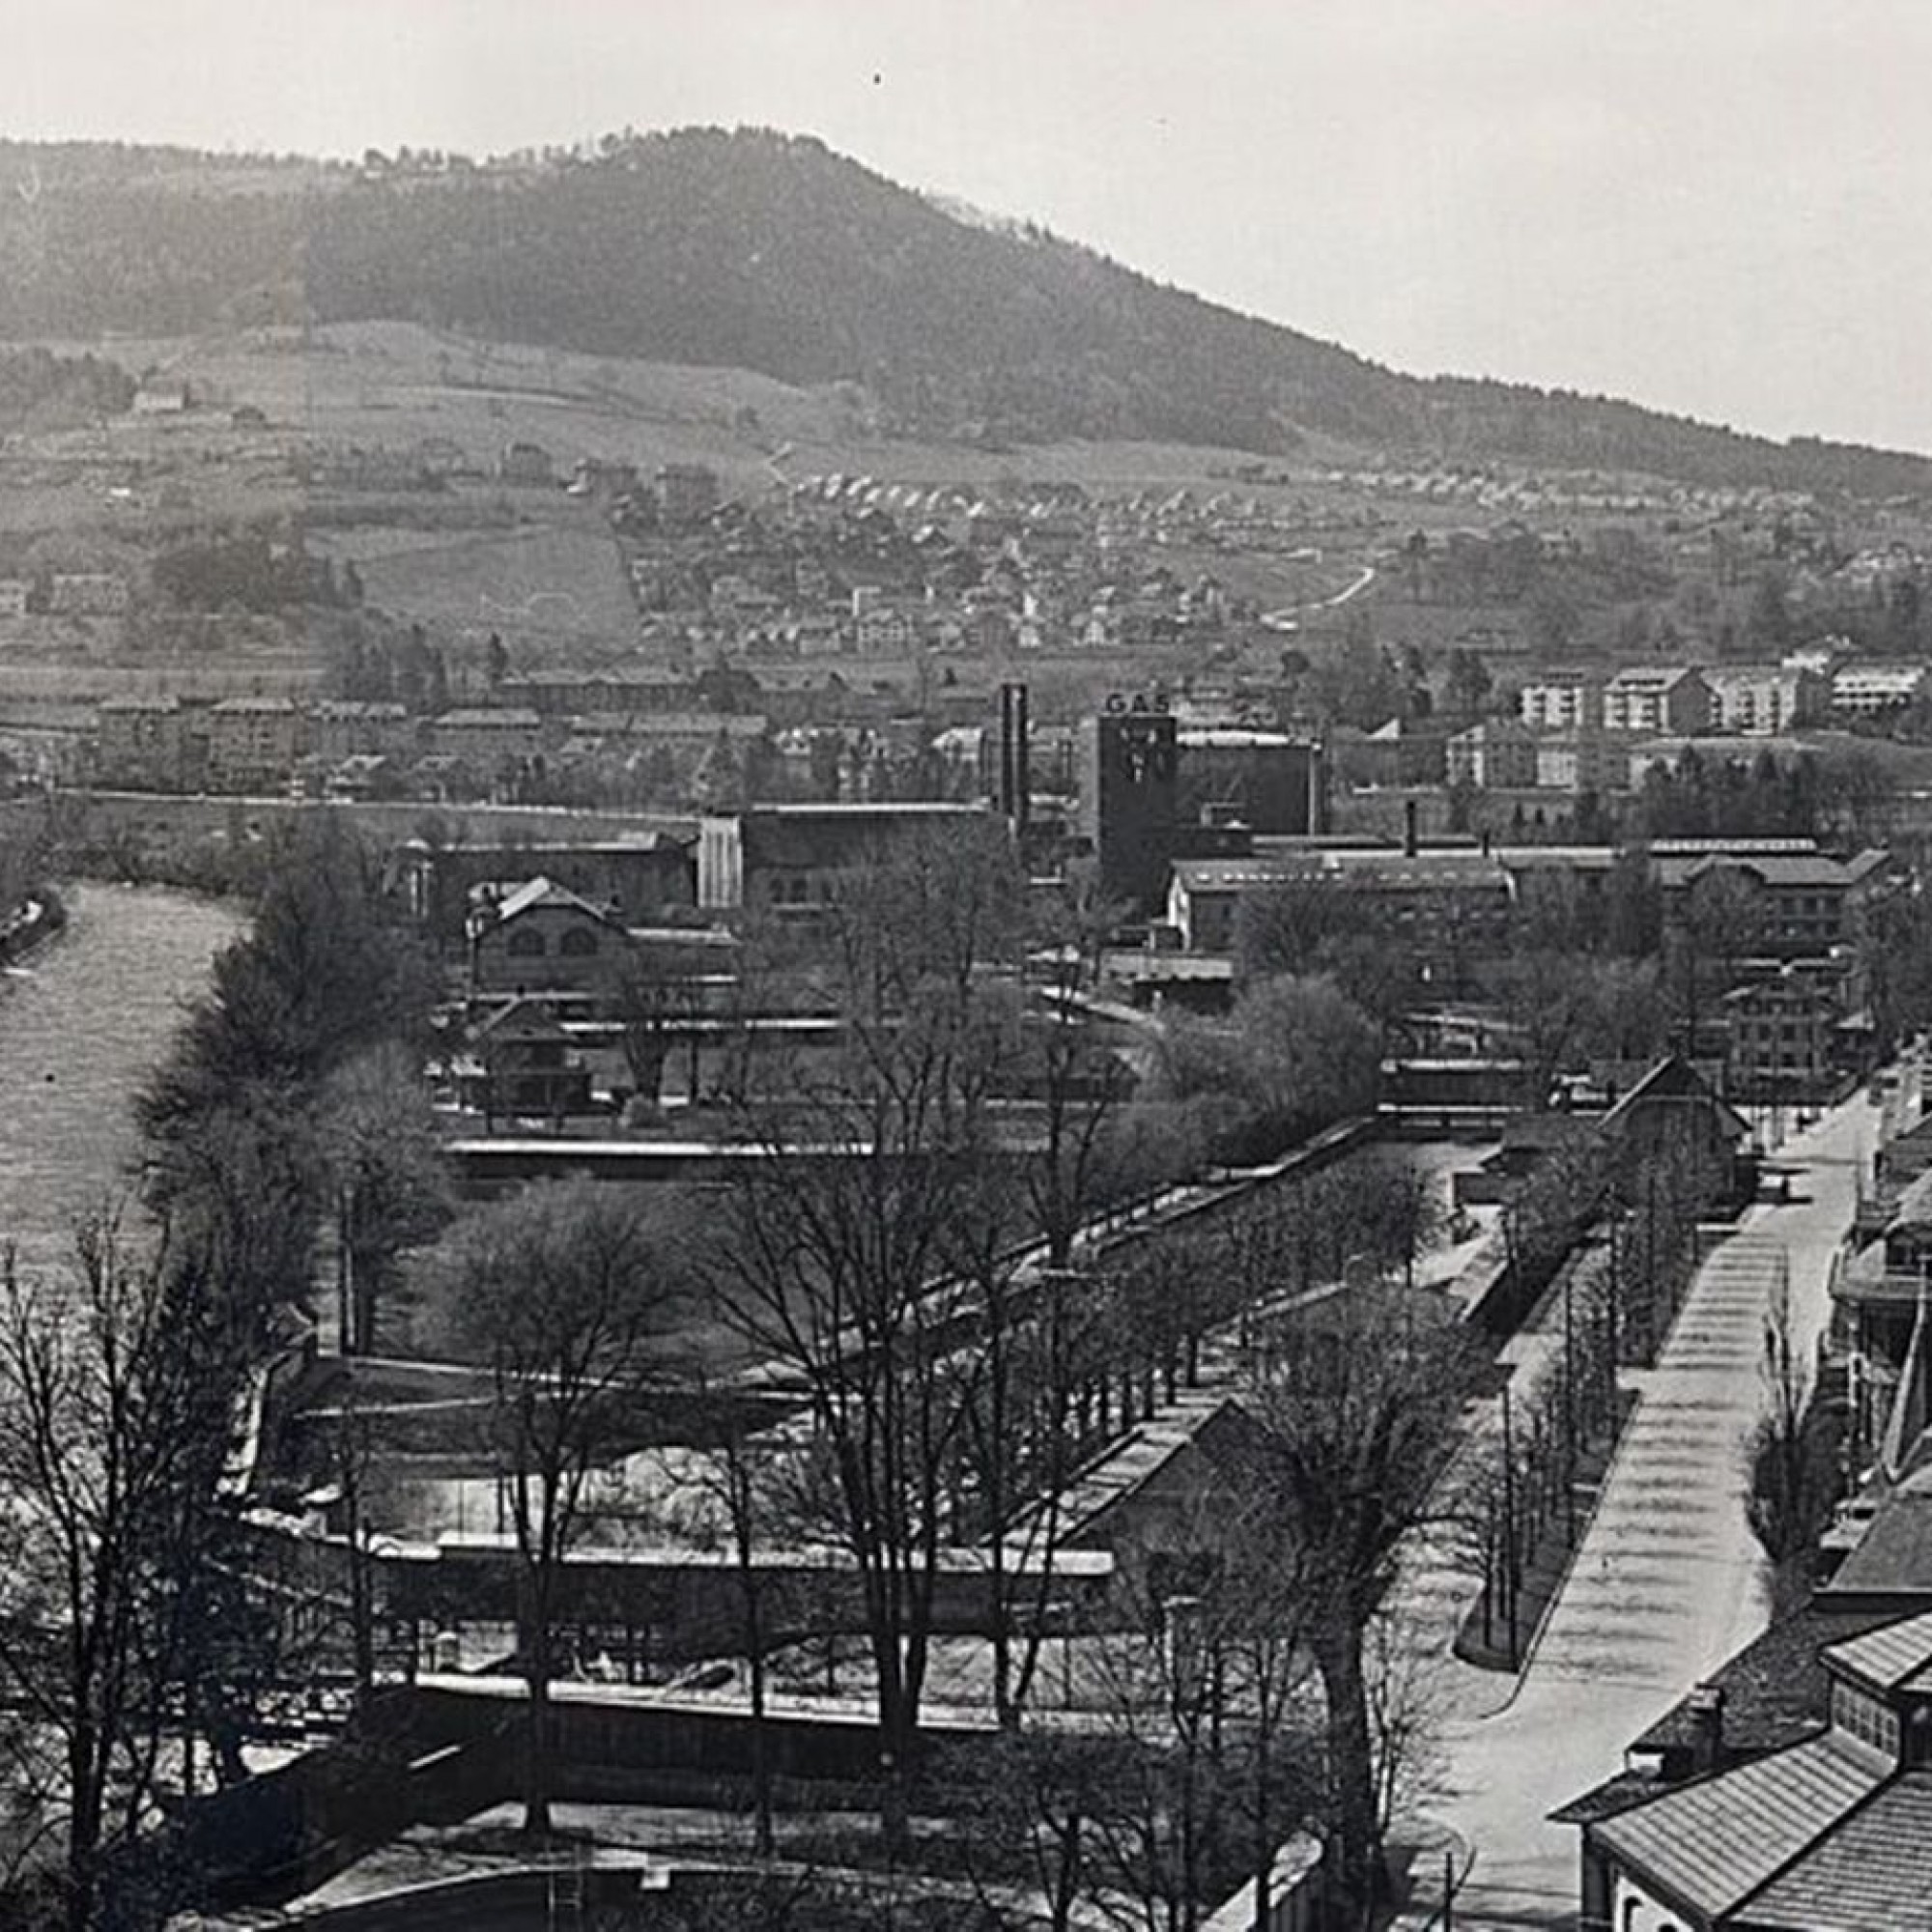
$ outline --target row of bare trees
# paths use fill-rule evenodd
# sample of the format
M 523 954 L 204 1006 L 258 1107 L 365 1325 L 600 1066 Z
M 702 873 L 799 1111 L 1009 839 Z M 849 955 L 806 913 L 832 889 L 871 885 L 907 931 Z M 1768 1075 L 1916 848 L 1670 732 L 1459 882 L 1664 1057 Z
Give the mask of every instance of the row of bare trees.
M 264 1371 L 286 1331 L 286 1310 L 310 1302 L 316 1236 L 339 1185 L 351 1202 L 343 1242 L 371 1264 L 417 1232 L 372 1177 L 416 1157 L 401 1125 L 411 1090 L 384 1055 L 419 1029 L 429 988 L 412 950 L 384 910 L 373 865 L 347 836 L 324 820 L 299 826 L 275 854 L 248 933 L 216 958 L 209 992 L 190 1006 L 169 1052 L 136 1101 L 145 1155 L 139 1203 L 83 1225 L 67 1270 L 32 1277 L 8 1261 L 0 1290 L 0 1483 L 7 1496 L 0 1598 L 0 1696 L 14 1820 L 8 1899 L 44 1921 L 90 1926 L 124 1893 L 140 1840 L 201 1781 L 200 1760 L 223 1782 L 242 1776 L 242 1745 L 300 1666 L 278 1654 L 282 1626 L 247 1580 L 240 1511 Z M 381 1107 L 392 1127 L 347 1123 Z
M 765 1700 L 763 1557 L 830 1544 L 848 1568 L 876 1711 L 881 1833 L 895 1863 L 911 1852 L 913 1808 L 933 1772 L 921 1737 L 949 1572 L 965 1549 L 984 1568 L 993 1704 L 1030 1776 L 1004 1788 L 1037 1803 L 1025 1840 L 1069 1861 L 1045 1889 L 1063 1915 L 1128 1868 L 1187 1914 L 1234 1863 L 1259 1877 L 1288 1826 L 1310 1819 L 1333 1837 L 1335 1884 L 1365 1902 L 1376 1895 L 1385 1803 L 1375 1692 L 1363 1657 L 1400 1544 L 1426 1517 L 1473 1369 L 1463 1331 L 1402 1280 L 1430 1233 L 1429 1191 L 1394 1162 L 1311 1175 L 1242 1212 L 1108 1251 L 1091 1234 L 1099 1208 L 1149 1186 L 1161 1114 L 1133 1096 L 1119 1053 L 1083 1009 L 1082 909 L 1058 907 L 1043 929 L 1003 844 L 911 843 L 861 877 L 824 917 L 810 970 L 840 1017 L 837 1048 L 731 1103 L 743 1158 L 671 1228 L 647 1229 L 590 1188 L 540 1190 L 483 1210 L 445 1246 L 445 1295 L 496 1378 L 497 1447 L 522 1575 L 519 1651 L 531 1690 L 528 1820 L 545 1823 L 558 1571 L 602 1508 L 594 1471 L 646 1434 L 639 1412 L 672 1382 L 727 1388 L 748 1366 L 757 1386 L 785 1391 L 808 1427 L 753 1438 L 733 1425 L 717 1445 L 712 1521 L 736 1555 L 754 1712 Z M 1070 1483 L 1089 1455 L 1199 1373 L 1206 1340 L 1247 1311 L 1238 1459 L 1189 1605 L 1155 1604 L 1105 1652 L 1121 1680 L 1097 1788 L 1043 1717 L 1041 1682 L 1053 1632 L 1068 1641 L 1060 1561 Z M 693 1360 L 693 1293 L 731 1345 Z M 1311 1663 L 1326 1715 L 1313 1755 L 1306 1747 Z M 770 1781 L 758 1745 L 758 1843 L 770 1843 Z
M 878 1715 L 880 1818 L 893 1858 L 907 1851 L 943 1576 L 961 1546 L 986 1553 L 997 1709 L 1015 1739 L 1030 1736 L 1066 1489 L 1084 1456 L 1196 1370 L 1209 1329 L 1253 1307 L 1244 1460 L 1233 1482 L 1258 1512 L 1216 1548 L 1196 1609 L 1162 1607 L 1168 1692 L 1133 1719 L 1152 1726 L 1141 1804 L 1172 1846 L 1141 1857 L 1198 1898 L 1213 1835 L 1187 1819 L 1248 1816 L 1246 1862 L 1305 1809 L 1333 1836 L 1338 1885 L 1365 1902 L 1378 1891 L 1378 1749 L 1363 1649 L 1401 1541 L 1423 1518 L 1468 1377 L 1462 1332 L 1394 1281 L 1420 1242 L 1420 1200 L 1313 1179 L 1288 1207 L 1118 1263 L 1087 1232 L 1097 1210 L 1158 1179 L 1164 1112 L 1131 1096 L 1124 1050 L 1083 1009 L 1096 909 L 1065 904 L 1041 923 L 1002 842 L 914 843 L 862 878 L 826 919 L 812 966 L 842 1020 L 835 1052 L 801 1065 L 781 1098 L 735 1097 L 733 1177 L 672 1230 L 586 1186 L 538 1190 L 466 1219 L 429 1271 L 445 1282 L 437 1303 L 492 1375 L 491 1431 L 519 1570 L 519 1654 L 529 1684 L 528 1821 L 548 1825 L 564 1563 L 598 1509 L 599 1470 L 641 1438 L 667 1387 L 740 1375 L 789 1392 L 811 1426 L 791 1454 L 727 1436 L 725 1518 L 739 1560 L 756 1702 L 764 1649 L 754 1559 L 781 1538 L 832 1541 L 854 1577 Z M 432 1158 L 396 1092 L 423 982 L 383 918 L 362 858 L 323 838 L 265 893 L 250 939 L 228 954 L 142 1105 L 159 1239 L 133 1257 L 104 1237 L 83 1252 L 73 1321 L 48 1321 L 44 1285 L 21 1284 L 0 1350 L 0 1438 L 21 1488 L 19 1590 L 0 1618 L 14 1678 L 43 1697 L 20 1746 L 60 1740 L 62 1770 L 39 1779 L 49 1829 L 64 1833 L 63 1895 L 70 1924 L 93 1923 L 101 1871 L 172 1791 L 190 1788 L 198 1739 L 232 1772 L 247 1674 L 275 1675 L 271 1650 L 246 1650 L 244 1568 L 230 1548 L 229 1463 L 282 1306 L 308 1298 L 317 1227 L 334 1223 L 346 1345 L 368 1346 L 400 1264 L 441 1215 Z M 1313 1660 L 1325 1712 L 1321 1793 L 1303 1806 L 1283 1749 L 1291 1659 Z M 1240 1805 L 1195 1804 L 1231 1776 L 1255 1795 Z M 688 1347 L 709 1326 L 731 1347 L 695 1365 Z M 1361 1277 L 1345 1296 L 1319 1293 L 1342 1273 Z

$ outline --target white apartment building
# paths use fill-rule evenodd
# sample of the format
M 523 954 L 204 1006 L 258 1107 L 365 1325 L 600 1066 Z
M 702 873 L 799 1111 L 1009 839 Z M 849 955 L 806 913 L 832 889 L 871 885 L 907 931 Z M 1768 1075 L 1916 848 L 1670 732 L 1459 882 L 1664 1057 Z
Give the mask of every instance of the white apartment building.
M 1907 705 L 1918 699 L 1927 689 L 1929 671 L 1924 665 L 1891 664 L 1848 665 L 1837 671 L 1832 682 L 1831 709 L 1841 714 L 1870 714 Z
M 1601 729 L 1604 713 L 1603 682 L 1585 672 L 1548 672 L 1523 686 L 1519 695 L 1519 714 L 1523 724 L 1535 731 L 1570 731 Z
M 1831 686 L 1814 670 L 1777 666 L 1734 666 L 1706 668 L 1702 674 L 1713 695 L 1715 726 L 1721 732 L 1747 735 L 1775 735 L 1817 722 L 1829 709 Z

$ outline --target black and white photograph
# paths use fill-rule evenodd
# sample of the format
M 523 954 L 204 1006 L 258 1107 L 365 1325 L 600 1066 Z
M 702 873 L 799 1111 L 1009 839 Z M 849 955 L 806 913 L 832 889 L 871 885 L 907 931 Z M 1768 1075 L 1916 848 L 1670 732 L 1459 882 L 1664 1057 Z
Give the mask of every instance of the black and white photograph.
M 1882 0 L 0 0 L 0 1932 L 1932 1932 L 1932 8 Z

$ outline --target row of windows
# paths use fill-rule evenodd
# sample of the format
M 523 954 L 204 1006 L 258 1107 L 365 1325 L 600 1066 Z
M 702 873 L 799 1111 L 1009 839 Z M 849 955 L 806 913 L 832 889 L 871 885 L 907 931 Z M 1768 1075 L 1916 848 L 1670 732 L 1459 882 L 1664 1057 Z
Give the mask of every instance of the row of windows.
M 546 936 L 540 928 L 529 925 L 521 925 L 510 931 L 504 951 L 512 957 L 525 958 L 545 956 L 549 951 Z M 555 950 L 558 955 L 568 957 L 594 957 L 600 950 L 597 932 L 587 927 L 576 926 L 565 930 L 560 936 Z
M 1842 1683 L 1833 1685 L 1831 1703 L 1832 1719 L 1834 1725 L 1895 1759 L 1900 1751 L 1899 1720 L 1896 1712 L 1873 1697 L 1868 1696 Z

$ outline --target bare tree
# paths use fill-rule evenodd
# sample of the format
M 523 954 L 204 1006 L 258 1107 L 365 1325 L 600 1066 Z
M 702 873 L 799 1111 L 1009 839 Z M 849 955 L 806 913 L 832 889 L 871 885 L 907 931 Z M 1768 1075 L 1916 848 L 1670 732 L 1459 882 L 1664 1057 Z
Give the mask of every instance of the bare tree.
M 130 1254 L 109 1221 L 81 1230 L 72 1279 L 60 1289 L 19 1276 L 9 1257 L 0 1288 L 0 1479 L 9 1494 L 0 1592 L 0 1671 L 32 1721 L 28 1736 L 53 1747 L 32 1781 L 64 1838 L 66 1923 L 77 1929 L 96 1922 L 105 1852 L 153 1825 L 164 1733 L 175 1708 L 191 1735 L 196 1616 L 208 1606 L 198 1587 L 235 1418 L 241 1365 L 203 1273 Z
M 1016 927 L 1019 881 L 1005 845 L 911 840 L 859 878 L 826 919 L 826 980 L 839 1006 L 842 1043 L 830 1065 L 799 1071 L 788 1106 L 761 1114 L 744 1108 L 740 1126 L 757 1155 L 735 1163 L 735 1217 L 714 1256 L 718 1297 L 739 1332 L 803 1386 L 838 1502 L 838 1530 L 858 1573 L 877 1687 L 883 1832 L 895 1848 L 906 1841 L 907 1795 L 929 1655 L 934 1595 L 968 1413 L 980 1370 L 973 1286 L 956 1273 L 958 1216 L 984 1212 L 986 1163 L 997 1158 L 989 1113 L 1012 1009 L 980 996 L 981 974 Z
M 1775 1603 L 1781 1608 L 1794 1605 L 1807 1592 L 1809 1566 L 1841 1490 L 1839 1423 L 1816 1401 L 1814 1379 L 1793 1339 L 1785 1259 L 1780 1257 L 1779 1273 L 1764 1319 L 1761 1408 L 1746 1442 L 1747 1522 L 1773 1567 Z
M 335 1231 L 340 1345 L 344 1353 L 370 1353 L 376 1346 L 378 1312 L 399 1283 L 398 1262 L 405 1252 L 431 1239 L 449 1216 L 448 1166 L 412 1055 L 393 1041 L 349 1062 L 329 1077 L 322 1092 L 317 1135 L 333 1200 Z
M 623 1199 L 588 1180 L 538 1185 L 493 1205 L 459 1224 L 440 1260 L 447 1322 L 466 1345 L 488 1359 L 494 1379 L 491 1445 L 507 1498 L 517 1551 L 519 1651 L 528 1694 L 525 1794 L 526 1832 L 548 1833 L 554 1747 L 551 1696 L 562 1569 L 583 1520 L 586 1487 L 592 1471 L 634 1437 L 630 1412 L 643 1382 L 670 1360 L 666 1320 L 670 1294 L 661 1237 Z
M 1271 1367 L 1241 1398 L 1258 1428 L 1249 1480 L 1278 1514 L 1297 1551 L 1307 1642 L 1321 1677 L 1326 1708 L 1329 1817 L 1335 1850 L 1334 1877 L 1348 1910 L 1364 1922 L 1384 1890 L 1374 1739 L 1363 1650 L 1405 1541 L 1438 1512 L 1437 1482 L 1458 1432 L 1463 1404 L 1472 1391 L 1479 1358 L 1465 1331 L 1435 1299 L 1383 1285 L 1335 1293 L 1298 1312 Z

